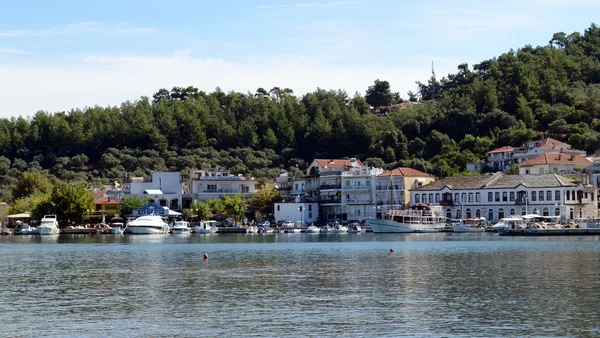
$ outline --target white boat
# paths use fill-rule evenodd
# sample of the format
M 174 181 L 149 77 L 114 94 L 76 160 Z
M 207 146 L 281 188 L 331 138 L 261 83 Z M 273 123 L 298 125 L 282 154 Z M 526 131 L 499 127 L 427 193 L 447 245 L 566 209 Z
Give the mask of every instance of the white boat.
M 348 227 L 345 226 L 340 224 L 336 224 L 333 228 L 332 232 L 335 233 L 348 233 Z
M 326 225 L 324 226 L 320 229 L 320 233 L 330 233 L 334 230 L 333 229 L 331 226 L 327 225 Z
M 151 215 L 147 216 L 141 216 L 132 221 L 127 224 L 126 229 L 130 231 L 133 234 L 164 234 L 168 233 L 169 227 L 167 223 L 159 216 Z
M 363 229 L 360 225 L 359 223 L 351 223 L 350 225 L 349 223 L 348 232 L 351 233 L 365 233 L 367 229 Z
M 285 233 L 301 233 L 301 229 L 299 228 L 285 228 Z
M 213 220 L 210 220 L 206 221 L 201 221 L 198 226 L 194 227 L 194 232 L 198 234 L 209 234 L 216 233 L 218 229 L 217 226 L 218 222 Z
M 46 215 L 41 219 L 40 224 L 37 228 L 37 231 L 39 235 L 58 235 L 60 232 L 57 220 L 56 215 Z
M 503 218 L 497 223 L 493 226 L 492 225 L 492 230 L 494 231 L 501 232 L 501 231 L 509 229 L 514 230 L 524 229 L 526 226 L 525 222 L 522 217 L 518 216 L 510 216 L 512 217 Z
M 486 219 L 482 217 L 477 217 L 468 219 L 464 220 L 461 220 L 452 224 L 453 232 L 458 233 L 479 233 L 485 231 L 485 225 Z
M 246 228 L 246 232 L 249 233 L 258 233 L 259 231 L 259 230 L 258 226 L 247 226 Z
M 264 234 L 273 234 L 275 231 L 275 229 L 270 227 L 259 227 L 259 228 L 258 232 Z
M 309 233 L 318 233 L 322 230 L 320 228 L 315 226 L 315 225 L 312 224 L 308 226 L 306 232 Z
M 12 235 L 12 232 L 9 230 L 7 225 L 4 225 L 2 228 L 2 236 L 7 236 Z
M 410 209 L 404 210 L 392 210 L 384 214 L 382 219 L 373 218 L 367 219 L 367 225 L 369 225 L 374 233 L 403 233 L 426 232 L 436 232 L 445 226 L 445 217 L 441 216 L 441 206 L 433 206 L 426 204 L 415 204 Z
M 123 232 L 123 228 L 124 224 L 120 222 L 114 222 L 116 223 L 111 223 L 110 226 L 109 233 L 114 234 L 122 234 Z
M 191 227 L 189 226 L 189 222 L 180 220 L 181 221 L 175 221 L 169 231 L 173 234 L 190 234 L 191 232 Z
M 38 234 L 38 232 L 36 228 L 29 225 L 20 221 L 17 221 L 15 226 L 14 233 L 16 235 L 34 235 Z

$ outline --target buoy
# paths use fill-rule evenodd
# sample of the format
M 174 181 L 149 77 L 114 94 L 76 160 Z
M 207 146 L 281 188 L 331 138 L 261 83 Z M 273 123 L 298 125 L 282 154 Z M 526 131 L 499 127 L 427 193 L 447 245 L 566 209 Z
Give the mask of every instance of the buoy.
M 203 256 L 204 260 L 208 260 L 209 257 L 207 253 L 204 253 Z
M 393 253 L 394 251 L 394 249 L 392 248 L 390 248 L 390 253 Z

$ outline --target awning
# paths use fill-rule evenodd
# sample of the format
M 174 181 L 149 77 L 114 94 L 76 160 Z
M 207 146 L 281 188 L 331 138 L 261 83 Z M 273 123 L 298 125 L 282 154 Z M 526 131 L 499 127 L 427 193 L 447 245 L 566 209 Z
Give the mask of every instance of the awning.
M 144 194 L 153 195 L 161 195 L 164 193 L 159 189 L 146 189 L 144 192 Z
M 15 214 L 5 216 L 8 218 L 31 218 L 31 214 L 29 213 L 18 213 L 20 214 Z
M 176 216 L 181 215 L 181 213 L 171 210 L 166 207 L 164 207 L 165 212 L 166 210 L 166 215 L 169 216 Z M 164 213 L 163 214 L 164 216 Z

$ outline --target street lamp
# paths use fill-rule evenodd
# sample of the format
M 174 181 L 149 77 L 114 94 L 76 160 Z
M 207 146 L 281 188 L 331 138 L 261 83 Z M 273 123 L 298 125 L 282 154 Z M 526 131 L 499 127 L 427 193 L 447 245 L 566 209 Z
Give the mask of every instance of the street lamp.
M 300 211 L 300 219 L 301 225 L 299 226 L 303 227 L 304 226 L 303 219 L 303 206 L 299 206 L 298 210 Z

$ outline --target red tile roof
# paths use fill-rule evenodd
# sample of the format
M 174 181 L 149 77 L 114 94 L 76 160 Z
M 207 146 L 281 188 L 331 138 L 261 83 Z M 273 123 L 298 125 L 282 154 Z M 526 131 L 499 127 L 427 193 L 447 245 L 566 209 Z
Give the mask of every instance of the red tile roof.
M 506 146 L 502 147 L 489 151 L 488 154 L 492 153 L 496 153 L 509 152 L 514 150 L 514 148 L 510 146 Z
M 120 202 L 114 198 L 104 197 L 96 200 L 95 203 L 97 205 L 117 204 L 120 204 Z
M 591 166 L 593 163 L 582 156 L 578 154 L 551 153 L 550 154 L 545 153 L 547 154 L 542 154 L 523 162 L 518 166 L 529 166 L 545 164 L 561 164 L 565 165 L 586 166 Z
M 378 175 L 378 177 L 400 176 L 415 177 L 432 177 L 432 175 L 410 168 L 404 167 L 400 167 L 398 168 L 383 172 L 383 173 Z
M 351 160 L 339 159 L 315 159 L 315 160 L 321 167 L 334 168 L 338 168 L 342 169 L 347 166 L 353 166 L 353 162 Z M 358 159 L 354 161 L 354 166 L 359 167 L 364 167 L 364 165 Z

